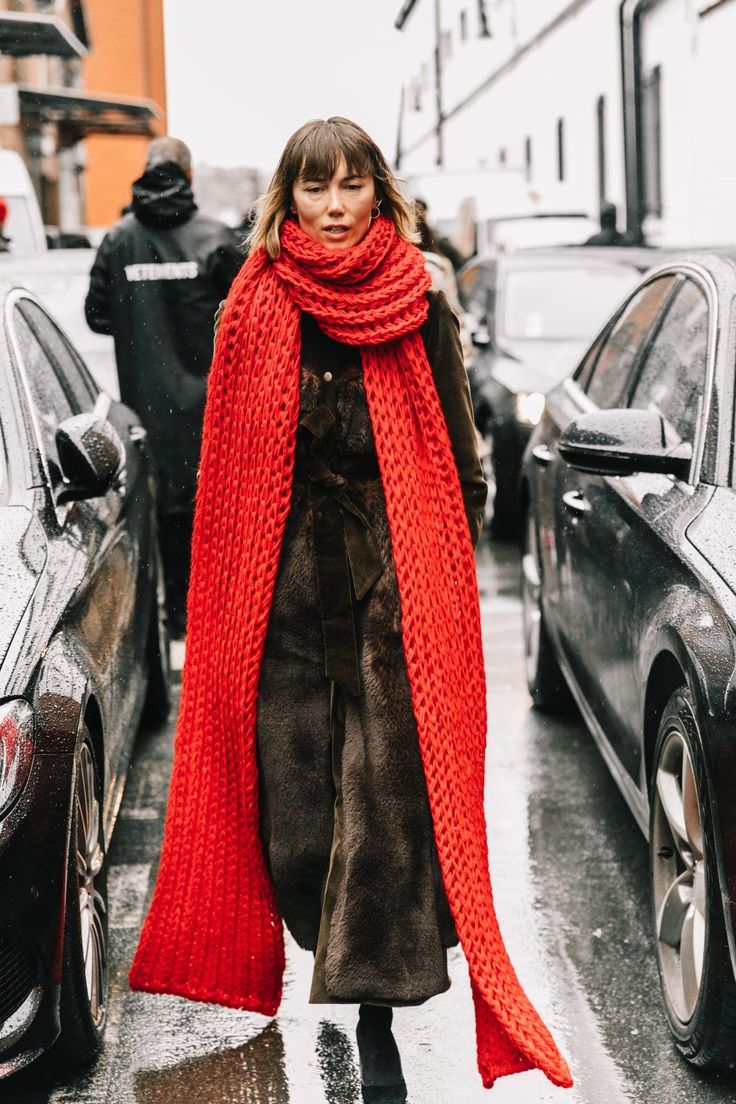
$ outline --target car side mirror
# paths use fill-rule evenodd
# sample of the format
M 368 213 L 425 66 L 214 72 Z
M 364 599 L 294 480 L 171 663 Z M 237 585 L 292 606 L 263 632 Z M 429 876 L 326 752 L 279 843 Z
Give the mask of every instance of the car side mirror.
M 594 411 L 585 414 L 568 426 L 558 440 L 559 453 L 568 464 L 581 471 L 604 475 L 629 475 L 641 472 L 669 474 L 684 480 L 688 479 L 692 458 L 692 445 L 679 440 L 665 419 L 655 411 L 618 409 Z
M 57 428 L 55 440 L 64 483 L 57 495 L 57 503 L 96 498 L 105 495 L 114 484 L 125 464 L 125 450 L 118 433 L 107 420 L 92 412 L 73 416 L 63 421 Z

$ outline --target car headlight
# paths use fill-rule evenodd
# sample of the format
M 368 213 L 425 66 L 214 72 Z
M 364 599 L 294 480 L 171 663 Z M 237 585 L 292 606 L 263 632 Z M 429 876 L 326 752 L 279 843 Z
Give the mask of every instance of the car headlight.
M 0 704 L 0 817 L 6 814 L 20 795 L 27 780 L 34 752 L 34 717 L 32 707 L 24 699 L 14 699 Z
M 545 402 L 545 398 L 544 394 L 536 392 L 529 393 L 519 392 L 516 396 L 515 404 L 516 418 L 522 424 L 532 426 L 536 426 L 540 421 L 544 408 Z

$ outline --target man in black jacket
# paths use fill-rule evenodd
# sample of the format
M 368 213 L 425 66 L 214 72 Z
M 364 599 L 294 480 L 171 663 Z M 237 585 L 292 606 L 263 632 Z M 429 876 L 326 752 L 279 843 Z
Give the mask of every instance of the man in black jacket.
M 244 259 L 236 234 L 223 224 L 198 212 L 191 190 L 191 153 L 183 142 L 166 136 L 150 143 L 144 174 L 134 183 L 131 208 L 105 235 L 94 263 L 84 312 L 92 330 L 114 336 L 121 399 L 138 414 L 148 433 L 149 445 L 158 470 L 160 537 L 166 583 L 170 631 L 174 637 L 183 636 L 195 489 L 207 379 L 213 348 L 213 320 L 219 303 L 226 295 Z
M 600 231 L 588 238 L 583 244 L 593 246 L 616 246 L 629 244 L 622 233 L 617 230 L 617 212 L 616 205 L 607 201 L 603 201 L 600 208 Z

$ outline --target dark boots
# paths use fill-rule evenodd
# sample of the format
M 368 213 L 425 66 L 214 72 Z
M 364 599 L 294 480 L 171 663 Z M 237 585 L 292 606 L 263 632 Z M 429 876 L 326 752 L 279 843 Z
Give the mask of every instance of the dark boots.
M 406 1087 L 403 1076 L 399 1051 L 391 1030 L 393 1012 L 391 1008 L 373 1005 L 360 1005 L 359 1020 L 356 1031 L 360 1062 L 361 1077 L 364 1101 L 398 1104 L 406 1100 Z

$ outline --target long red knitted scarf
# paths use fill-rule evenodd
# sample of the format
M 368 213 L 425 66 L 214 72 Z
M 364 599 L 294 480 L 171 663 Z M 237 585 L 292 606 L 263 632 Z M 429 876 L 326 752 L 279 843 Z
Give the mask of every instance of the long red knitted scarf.
M 235 280 L 224 311 L 209 382 L 194 533 L 186 663 L 163 850 L 157 884 L 130 976 L 132 988 L 171 993 L 273 1015 L 280 1004 L 284 963 L 283 932 L 260 843 L 255 730 L 259 673 L 285 523 L 289 511 L 300 394 L 300 317 L 308 311 L 331 338 L 360 347 L 366 392 L 384 490 L 402 611 L 404 650 L 441 867 L 451 909 L 470 970 L 476 1014 L 479 1069 L 487 1087 L 500 1075 L 538 1067 L 557 1085 L 571 1085 L 569 1069 L 517 980 L 497 926 L 489 877 L 484 802 L 486 696 L 475 564 L 451 445 L 419 329 L 426 316 L 428 279 L 419 251 L 398 238 L 391 221 L 379 217 L 360 244 L 343 252 L 326 250 L 289 221 L 282 228 L 282 255 L 274 262 L 258 249 Z

